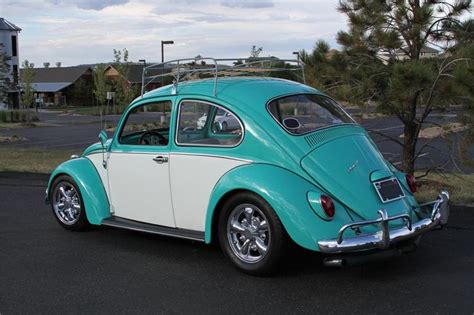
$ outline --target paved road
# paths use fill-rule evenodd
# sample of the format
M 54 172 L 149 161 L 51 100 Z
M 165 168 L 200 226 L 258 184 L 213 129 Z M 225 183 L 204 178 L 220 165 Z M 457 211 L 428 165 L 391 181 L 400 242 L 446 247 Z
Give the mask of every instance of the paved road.
M 0 314 L 29 313 L 185 313 L 286 313 L 440 313 L 473 314 L 474 310 L 474 229 L 474 208 L 456 207 L 452 208 L 451 227 L 444 231 L 436 231 L 426 236 L 417 252 L 390 262 L 338 269 L 333 269 L 321 266 L 319 256 L 309 252 L 295 250 L 289 257 L 280 273 L 271 279 L 247 276 L 234 269 L 222 255 L 218 248 L 198 243 L 97 226 L 89 232 L 76 233 L 63 230 L 54 219 L 48 207 L 43 204 L 44 176 L 21 174 L 11 176 L 0 173 Z

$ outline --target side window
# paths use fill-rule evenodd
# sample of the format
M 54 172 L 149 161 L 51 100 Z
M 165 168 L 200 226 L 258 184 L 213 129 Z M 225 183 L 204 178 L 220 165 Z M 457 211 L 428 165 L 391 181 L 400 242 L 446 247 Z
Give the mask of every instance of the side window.
M 189 145 L 230 146 L 234 146 L 240 143 L 243 135 L 242 124 L 235 115 L 221 107 L 208 103 L 197 101 L 184 101 L 180 103 L 179 114 L 179 120 L 176 139 L 178 144 Z
M 171 106 L 171 101 L 164 101 L 162 102 L 150 103 L 136 107 L 131 111 L 129 112 L 119 137 L 120 144 L 139 145 L 145 145 L 164 146 L 168 144 L 169 140 L 169 121 Z

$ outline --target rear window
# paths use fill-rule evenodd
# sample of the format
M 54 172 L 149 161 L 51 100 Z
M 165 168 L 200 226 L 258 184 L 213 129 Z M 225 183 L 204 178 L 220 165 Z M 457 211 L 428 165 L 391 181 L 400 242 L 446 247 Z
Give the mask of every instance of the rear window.
M 346 113 L 342 109 L 335 101 L 327 97 L 319 95 L 302 94 L 304 95 L 295 95 L 279 98 L 269 103 L 268 108 L 272 115 L 282 127 L 292 134 L 298 135 L 308 133 L 321 128 L 348 123 L 355 123 L 351 117 Z

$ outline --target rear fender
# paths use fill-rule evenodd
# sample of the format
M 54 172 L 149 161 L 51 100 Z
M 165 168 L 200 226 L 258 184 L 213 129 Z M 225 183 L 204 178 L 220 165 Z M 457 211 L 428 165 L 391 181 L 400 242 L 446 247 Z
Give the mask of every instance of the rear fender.
M 57 176 L 65 174 L 73 178 L 77 185 L 81 193 L 86 212 L 87 219 L 92 224 L 99 225 L 103 219 L 111 216 L 110 211 L 110 207 L 107 195 L 100 177 L 91 161 L 82 157 L 66 161 L 59 165 L 52 173 L 49 180 L 46 193 L 48 200 L 52 183 Z
M 206 222 L 205 239 L 206 243 L 210 243 L 212 238 L 212 227 L 217 221 L 219 202 L 234 192 L 245 190 L 253 192 L 267 201 L 275 211 L 292 240 L 296 243 L 305 248 L 318 251 L 317 240 L 331 238 L 337 236 L 337 232 L 342 225 L 352 221 L 343 207 L 336 202 L 336 215 L 332 221 L 324 220 L 312 209 L 307 196 L 309 192 L 322 193 L 318 188 L 303 178 L 281 167 L 265 164 L 258 164 L 254 163 L 235 168 L 224 175 L 214 187 L 206 214 Z

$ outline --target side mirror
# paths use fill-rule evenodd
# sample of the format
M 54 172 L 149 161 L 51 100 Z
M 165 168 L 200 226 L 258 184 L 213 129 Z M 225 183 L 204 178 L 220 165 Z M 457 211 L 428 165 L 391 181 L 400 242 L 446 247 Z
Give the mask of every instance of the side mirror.
M 223 125 L 220 121 L 216 121 L 213 126 L 213 131 L 217 133 L 218 132 L 222 132 L 224 128 L 223 129 Z
M 107 135 L 106 131 L 102 130 L 99 134 L 99 139 L 103 149 L 105 149 L 105 145 L 107 140 Z

